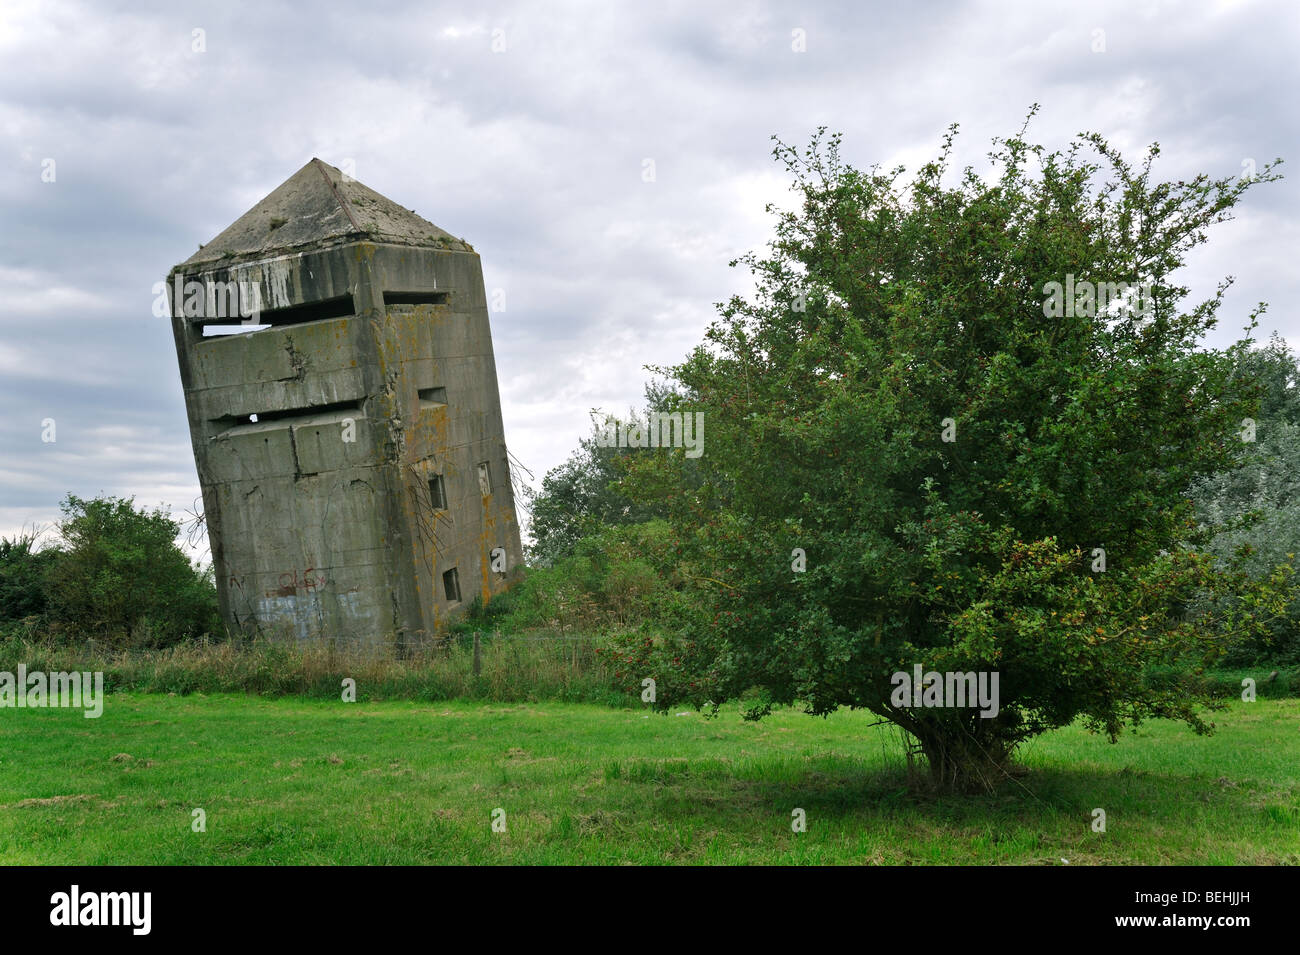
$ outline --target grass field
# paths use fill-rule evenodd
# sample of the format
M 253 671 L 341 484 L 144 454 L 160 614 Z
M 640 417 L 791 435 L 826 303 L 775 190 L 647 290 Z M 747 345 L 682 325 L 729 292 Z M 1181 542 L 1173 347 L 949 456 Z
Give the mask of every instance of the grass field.
M 728 709 L 712 722 L 696 713 L 663 716 L 583 704 L 339 703 L 232 695 L 121 694 L 110 696 L 102 718 L 90 721 L 74 710 L 0 710 L 0 861 L 7 864 L 736 863 L 801 864 L 1300 864 L 1300 700 L 1286 699 L 1238 703 L 1216 717 L 1219 731 L 1208 739 L 1170 722 L 1149 723 L 1114 746 L 1073 726 L 1037 741 L 1023 755 L 1031 771 L 991 797 L 935 799 L 909 789 L 899 737 L 864 714 L 840 713 L 823 720 L 787 710 L 755 725 Z M 793 809 L 806 812 L 807 832 L 791 832 Z M 1090 829 L 1095 807 L 1106 811 L 1106 832 Z M 206 812 L 206 832 L 192 832 L 193 809 Z M 494 809 L 504 809 L 506 832 L 491 831 Z

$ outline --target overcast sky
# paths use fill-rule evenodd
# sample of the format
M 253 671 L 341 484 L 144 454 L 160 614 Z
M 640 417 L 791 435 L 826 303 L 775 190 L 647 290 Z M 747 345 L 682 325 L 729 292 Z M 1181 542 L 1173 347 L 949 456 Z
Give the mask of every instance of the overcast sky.
M 0 535 L 55 519 L 64 493 L 124 495 L 184 512 L 200 495 L 169 323 L 152 315 L 153 284 L 313 157 L 355 167 L 355 178 L 475 245 L 489 294 L 502 289 L 505 308 L 490 314 L 508 446 L 537 478 L 564 460 L 589 428 L 588 409 L 622 410 L 640 402 L 648 364 L 674 364 L 699 342 L 718 302 L 751 285 L 728 261 L 771 237 L 764 204 L 790 195 L 769 137 L 803 144 L 820 124 L 842 132 L 844 157 L 855 165 L 917 165 L 934 156 L 947 125 L 961 124 L 955 164 L 983 168 L 991 137 L 1015 133 L 1032 102 L 1042 104 L 1030 137 L 1055 148 L 1083 130 L 1099 131 L 1131 156 L 1158 140 L 1160 178 L 1239 175 L 1245 162 L 1286 158 L 1285 181 L 1258 186 L 1189 263 L 1185 282 L 1204 297 L 1226 273 L 1237 277 L 1222 314 L 1223 345 L 1261 299 L 1272 305 L 1262 325 L 1300 346 L 1297 202 L 1300 7 L 1291 2 L 915 3 L 335 3 L 0 3 Z M 55 420 L 55 442 L 42 441 L 44 419 Z

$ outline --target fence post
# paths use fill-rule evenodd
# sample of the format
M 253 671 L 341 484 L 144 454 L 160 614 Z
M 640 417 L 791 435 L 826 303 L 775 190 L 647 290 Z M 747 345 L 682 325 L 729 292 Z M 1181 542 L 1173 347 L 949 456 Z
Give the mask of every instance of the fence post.
M 476 630 L 473 637 L 473 671 L 475 678 L 479 678 L 481 671 L 481 656 L 480 633 Z

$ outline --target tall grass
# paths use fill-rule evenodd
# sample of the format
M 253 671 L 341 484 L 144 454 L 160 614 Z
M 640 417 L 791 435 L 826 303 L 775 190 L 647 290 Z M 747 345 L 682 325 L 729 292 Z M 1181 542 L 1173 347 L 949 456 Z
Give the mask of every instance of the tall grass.
M 198 641 L 161 649 L 111 649 L 89 643 L 70 645 L 13 633 L 0 636 L 0 671 L 15 672 L 20 663 L 32 671 L 103 671 L 106 689 L 174 694 L 240 692 L 269 696 L 295 695 L 319 699 L 339 699 L 345 678 L 355 680 L 357 700 L 476 700 L 506 702 L 585 702 L 621 707 L 642 705 L 639 697 L 614 677 L 609 655 L 600 653 L 612 635 L 535 630 L 523 633 L 479 632 L 479 672 L 475 674 L 475 631 L 456 632 L 441 644 L 396 654 L 389 648 L 258 640 L 241 643 Z M 1282 670 L 1270 680 L 1268 669 L 1224 670 L 1192 674 L 1168 668 L 1153 668 L 1147 675 L 1153 685 L 1175 684 L 1222 699 L 1240 698 L 1243 678 L 1254 678 L 1259 698 L 1280 698 L 1300 695 L 1300 670 Z
M 617 689 L 611 669 L 597 652 L 598 638 L 579 634 L 504 634 L 488 632 L 480 634 L 479 673 L 474 672 L 474 634 L 459 634 L 438 647 L 411 650 L 398 657 L 390 650 L 320 644 L 294 644 L 258 640 L 242 644 L 209 642 L 190 643 L 159 650 L 108 650 L 87 645 L 61 646 L 18 636 L 0 640 L 0 670 L 14 672 L 20 663 L 30 671 L 103 671 L 106 689 L 178 694 L 232 692 L 339 699 L 345 679 L 356 680 L 356 699 L 448 700 L 453 699 L 522 702 L 547 700 L 629 706 L 640 701 Z

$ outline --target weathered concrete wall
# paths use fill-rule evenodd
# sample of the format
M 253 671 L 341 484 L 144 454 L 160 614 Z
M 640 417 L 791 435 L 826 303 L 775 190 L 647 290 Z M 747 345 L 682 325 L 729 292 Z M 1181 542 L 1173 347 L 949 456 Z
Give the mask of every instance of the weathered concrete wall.
M 177 266 L 168 283 L 235 281 L 257 286 L 270 328 L 205 339 L 195 318 L 172 318 L 223 614 L 236 627 L 345 641 L 407 643 L 433 636 L 478 596 L 488 599 L 503 590 L 523 560 L 508 466 L 480 261 L 462 246 L 428 248 L 361 241 L 345 241 L 259 260 Z M 351 314 L 279 326 L 275 310 L 351 296 Z M 441 474 L 447 508 L 434 511 L 427 481 Z M 446 599 L 443 574 L 456 568 L 461 600 Z M 419 304 L 385 303 L 385 293 L 425 293 Z M 481 494 L 478 470 L 486 462 L 490 473 L 491 493 Z M 503 550 L 506 574 L 492 569 L 495 548 Z

